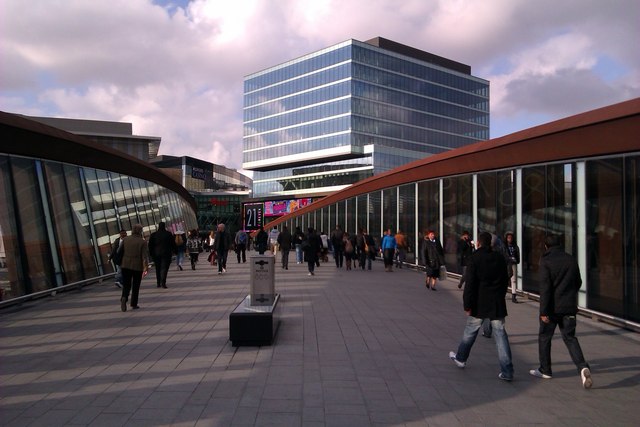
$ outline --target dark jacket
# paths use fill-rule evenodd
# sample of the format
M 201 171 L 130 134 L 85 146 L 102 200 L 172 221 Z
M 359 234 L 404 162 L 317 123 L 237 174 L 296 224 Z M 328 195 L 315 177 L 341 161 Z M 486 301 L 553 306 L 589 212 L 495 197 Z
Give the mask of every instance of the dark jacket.
M 262 230 L 257 233 L 256 238 L 256 248 L 258 252 L 262 254 L 263 253 L 267 250 L 268 246 L 268 235 L 266 231 Z
M 231 248 L 232 243 L 232 239 L 230 233 L 226 231 L 216 231 L 214 238 L 214 243 L 213 247 L 216 252 L 229 251 Z
M 457 249 L 457 253 L 459 265 L 464 267 L 468 265 L 468 261 L 471 255 L 473 254 L 474 250 L 473 244 L 472 244 L 470 239 L 463 239 L 461 238 L 458 242 Z
M 318 260 L 318 256 L 322 248 L 322 242 L 320 236 L 314 232 L 307 235 L 303 243 L 302 248 L 304 252 L 305 260 L 308 262 L 314 262 Z
M 173 234 L 165 229 L 160 229 L 151 234 L 148 242 L 150 256 L 155 259 L 162 258 L 171 258 L 173 253 L 176 252 L 175 240 Z
M 466 283 L 463 296 L 464 310 L 470 310 L 473 317 L 495 319 L 503 318 L 507 316 L 505 297 L 509 281 L 506 262 L 502 254 L 485 247 L 481 247 L 470 257 L 466 277 Z
M 427 239 L 425 241 L 424 250 L 425 264 L 428 268 L 435 269 L 439 269 L 440 265 L 444 265 L 444 251 L 442 246 L 439 240 L 437 239 L 433 242 Z
M 120 266 L 120 265 L 122 261 L 122 253 L 123 253 L 122 249 L 118 250 L 120 247 L 120 243 L 123 239 L 119 237 L 114 240 L 114 241 L 112 245 L 112 250 L 110 254 L 109 255 L 109 259 L 115 263 L 113 264 Z
M 121 268 L 141 272 L 147 268 L 148 262 L 148 246 L 146 241 L 139 235 L 132 234 L 132 235 L 125 237 L 122 242 L 123 244 L 123 255 L 121 264 Z
M 511 244 L 513 245 L 506 244 L 504 247 L 504 256 L 506 260 L 508 265 L 515 264 L 519 264 L 520 262 L 520 252 L 519 247 L 515 244 Z
M 332 232 L 330 239 L 332 246 L 335 250 L 343 250 L 344 246 L 343 237 L 344 239 L 344 232 L 342 229 L 338 228 Z
M 582 283 L 579 267 L 575 259 L 570 255 L 565 252 L 559 247 L 552 247 L 543 254 L 540 264 L 540 316 L 550 316 L 556 314 L 568 314 L 575 315 L 578 310 L 578 292 Z
M 288 229 L 284 229 L 283 231 L 279 233 L 277 240 L 277 242 L 280 246 L 281 251 L 282 250 L 290 250 L 292 245 L 292 238 L 291 234 Z

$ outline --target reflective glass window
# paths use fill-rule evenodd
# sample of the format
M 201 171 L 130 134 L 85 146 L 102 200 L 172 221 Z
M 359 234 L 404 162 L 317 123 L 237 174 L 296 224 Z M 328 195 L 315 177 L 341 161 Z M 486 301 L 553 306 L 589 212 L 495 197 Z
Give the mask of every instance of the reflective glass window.
M 440 195 L 439 180 L 432 180 L 419 182 L 418 187 L 418 257 L 420 265 L 424 265 L 424 239 L 428 230 L 438 231 L 439 227 L 439 201 Z

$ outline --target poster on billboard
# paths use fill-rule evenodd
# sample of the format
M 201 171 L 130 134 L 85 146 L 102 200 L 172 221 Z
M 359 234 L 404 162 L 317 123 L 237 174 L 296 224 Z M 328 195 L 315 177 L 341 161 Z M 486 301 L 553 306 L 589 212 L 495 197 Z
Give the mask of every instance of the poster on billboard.
M 269 217 L 280 216 L 290 213 L 294 212 L 299 209 L 311 204 L 313 198 L 304 198 L 300 199 L 293 199 L 272 201 L 268 201 L 264 202 L 264 213 L 265 217 Z

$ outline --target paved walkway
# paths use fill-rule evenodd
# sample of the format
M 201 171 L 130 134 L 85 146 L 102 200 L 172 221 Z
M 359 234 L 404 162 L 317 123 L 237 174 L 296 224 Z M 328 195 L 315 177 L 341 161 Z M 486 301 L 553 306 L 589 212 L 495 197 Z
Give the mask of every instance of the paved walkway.
M 322 264 L 314 277 L 307 277 L 305 266 L 293 263 L 288 271 L 277 269 L 277 290 L 282 296 L 283 319 L 274 346 L 233 348 L 229 343 L 228 320 L 230 312 L 248 294 L 248 267 L 231 260 L 227 274 L 218 277 L 209 265 L 200 264 L 198 270 L 170 271 L 167 290 L 156 288 L 153 274 L 144 279 L 139 311 L 120 312 L 118 288 L 109 282 L 0 311 L 0 423 L 9 426 L 401 426 L 492 426 L 496 425 L 637 426 L 640 418 L 640 335 L 580 317 L 577 333 L 593 372 L 594 388 L 585 391 L 560 337 L 553 343 L 554 379 L 542 380 L 531 377 L 527 370 L 537 366 L 537 302 L 527 301 L 516 305 L 509 302 L 507 323 L 516 371 L 515 381 L 508 384 L 496 378 L 499 370 L 494 341 L 479 337 L 465 369 L 458 369 L 448 358 L 448 351 L 456 349 L 465 321 L 461 305 L 461 294 L 453 280 L 441 282 L 438 292 L 426 290 L 421 273 L 405 269 L 386 274 L 378 263 L 373 272 L 338 270 L 330 264 Z

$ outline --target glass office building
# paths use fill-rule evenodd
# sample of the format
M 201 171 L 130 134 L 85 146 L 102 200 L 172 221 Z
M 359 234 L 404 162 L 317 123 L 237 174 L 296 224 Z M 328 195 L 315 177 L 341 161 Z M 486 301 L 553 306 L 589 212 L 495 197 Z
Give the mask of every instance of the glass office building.
M 489 82 L 473 76 L 469 66 L 382 38 L 376 38 L 365 42 L 350 40 L 248 76 L 244 80 L 244 121 L 243 168 L 254 171 L 254 197 L 328 193 L 412 161 L 467 145 L 489 137 Z

